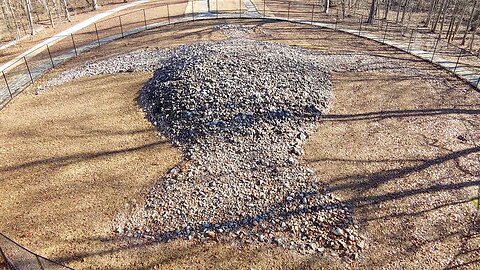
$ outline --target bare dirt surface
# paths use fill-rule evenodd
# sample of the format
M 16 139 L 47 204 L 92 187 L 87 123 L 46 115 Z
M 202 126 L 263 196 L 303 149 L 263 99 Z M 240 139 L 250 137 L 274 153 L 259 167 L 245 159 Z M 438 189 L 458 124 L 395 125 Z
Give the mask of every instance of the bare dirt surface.
M 170 146 L 145 119 L 136 102 L 139 90 L 151 74 L 132 73 L 80 79 L 36 96 L 30 87 L 0 112 L 0 172 L 3 190 L 0 194 L 0 215 L 9 218 L 0 220 L 0 230 L 35 252 L 79 269 L 93 268 L 124 269 L 339 269 L 439 269 L 443 268 L 476 269 L 480 266 L 480 240 L 478 225 L 473 225 L 475 209 L 471 199 L 477 195 L 479 168 L 478 134 L 480 94 L 447 73 L 417 59 L 382 45 L 343 34 L 302 25 L 251 21 L 250 37 L 332 52 L 361 52 L 399 60 L 447 79 L 440 85 L 433 84 L 423 78 L 390 72 L 349 72 L 333 74 L 333 85 L 336 98 L 331 109 L 306 147 L 304 162 L 315 168 L 322 184 L 345 202 L 354 205 L 356 221 L 367 240 L 366 249 L 355 262 L 325 255 L 302 256 L 276 247 L 211 241 L 207 243 L 180 240 L 164 243 L 116 237 L 112 225 L 118 214 L 134 206 L 148 188 L 181 159 L 179 152 Z M 87 53 L 57 69 L 46 77 L 89 60 L 147 47 L 167 47 L 200 40 L 224 39 L 223 34 L 215 30 L 211 22 L 196 22 L 152 30 L 107 45 Z

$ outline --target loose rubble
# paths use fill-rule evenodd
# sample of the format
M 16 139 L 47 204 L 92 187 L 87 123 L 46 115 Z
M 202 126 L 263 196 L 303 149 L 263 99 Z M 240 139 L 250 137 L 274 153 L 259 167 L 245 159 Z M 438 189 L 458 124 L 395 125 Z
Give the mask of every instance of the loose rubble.
M 58 76 L 48 81 L 44 84 L 38 87 L 37 92 L 40 92 L 48 88 L 64 84 L 78 78 L 95 76 L 105 74 L 112 74 L 126 72 L 146 72 L 150 71 L 152 72 L 158 68 L 160 63 L 170 55 L 166 49 L 154 49 L 152 50 L 141 50 L 108 58 L 102 60 L 94 59 L 83 65 L 64 72 Z
M 144 205 L 124 222 L 120 222 L 115 230 L 119 234 L 166 241 L 178 238 L 203 241 L 237 240 L 243 243 L 273 244 L 305 254 L 322 253 L 327 250 L 355 259 L 366 244 L 358 233 L 349 207 L 340 203 L 338 199 L 322 190 L 321 181 L 311 169 L 298 162 L 303 153 L 302 145 L 316 126 L 316 122 L 327 110 L 333 98 L 329 73 L 333 71 L 400 71 L 406 74 L 419 74 L 429 81 L 429 74 L 403 65 L 398 61 L 355 53 L 328 54 L 274 43 L 255 41 L 241 38 L 218 42 L 208 42 L 181 46 L 176 49 L 143 50 L 89 63 L 77 69 L 69 70 L 45 84 L 44 87 L 59 85 L 76 78 L 121 72 L 144 71 L 156 71 L 153 77 L 143 88 L 139 101 L 150 121 L 183 150 L 186 161 L 174 168 L 150 189 Z
M 182 46 L 173 52 L 171 57 L 163 62 L 152 78 L 143 88 L 139 100 L 150 121 L 183 150 L 186 161 L 173 169 L 149 191 L 144 207 L 128 223 L 118 226 L 129 235 L 165 241 L 178 238 L 204 240 L 238 240 L 245 243 L 273 244 L 302 253 L 322 253 L 328 247 L 339 254 L 354 258 L 359 253 L 361 240 L 353 222 L 351 210 L 332 195 L 324 193 L 314 172 L 299 163 L 298 159 L 303 153 L 302 145 L 316 126 L 316 122 L 327 109 L 332 97 L 330 77 L 323 61 L 315 61 L 311 51 L 278 44 L 239 39 Z

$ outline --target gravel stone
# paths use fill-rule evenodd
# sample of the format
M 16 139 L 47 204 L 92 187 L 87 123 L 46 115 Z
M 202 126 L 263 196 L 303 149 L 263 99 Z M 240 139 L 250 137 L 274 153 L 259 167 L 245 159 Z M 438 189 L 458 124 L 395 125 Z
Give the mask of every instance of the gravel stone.
M 156 71 L 144 87 L 138 100 L 148 118 L 161 132 L 182 149 L 186 161 L 171 170 L 149 190 L 145 203 L 126 223 L 117 226 L 115 233 L 164 241 L 180 238 L 199 241 L 224 240 L 280 246 L 303 254 L 322 253 L 327 249 L 338 255 L 356 258 L 366 244 L 360 238 L 349 207 L 341 204 L 337 198 L 323 191 L 313 170 L 301 164 L 299 160 L 303 154 L 302 144 L 317 127 L 317 122 L 328 109 L 333 99 L 330 73 L 341 71 L 379 71 L 392 70 L 422 77 L 438 84 L 444 83 L 420 70 L 405 66 L 398 61 L 356 53 L 323 53 L 270 42 L 262 42 L 240 38 L 249 29 L 225 28 L 235 38 L 219 42 L 207 42 L 181 46 L 173 49 L 142 50 L 100 60 L 96 59 L 78 68 L 66 71 L 42 86 L 40 90 L 79 78 L 121 72 Z
M 232 238 L 245 243 L 272 244 L 304 254 L 322 252 L 327 243 L 342 238 L 331 234 L 332 228 L 338 227 L 354 229 L 351 211 L 330 194 L 325 195 L 313 170 L 299 164 L 298 159 L 303 153 L 302 144 L 316 127 L 317 120 L 327 111 L 332 98 L 330 75 L 324 59 L 307 50 L 279 44 L 240 39 L 181 46 L 172 52 L 170 58 L 164 60 L 151 79 L 147 82 L 142 90 L 139 101 L 148 118 L 161 132 L 182 149 L 186 161 L 173 169 L 149 191 L 142 213 L 144 220 L 135 219 L 124 227 L 140 237 L 148 227 L 158 240 L 163 241 L 179 238 L 207 241 L 212 238 L 227 240 Z M 338 254 L 353 257 L 359 249 L 355 244 L 339 246 Z M 349 236 L 344 236 L 346 244 Z

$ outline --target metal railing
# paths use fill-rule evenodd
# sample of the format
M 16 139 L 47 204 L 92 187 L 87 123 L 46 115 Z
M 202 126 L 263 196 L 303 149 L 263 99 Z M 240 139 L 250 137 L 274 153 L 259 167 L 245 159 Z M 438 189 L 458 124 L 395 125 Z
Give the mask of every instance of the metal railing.
M 12 240 L 0 232 L 0 266 L 4 265 L 6 267 L 13 270 L 18 270 L 27 269 L 32 270 L 57 269 L 66 270 L 71 268 L 55 262 L 44 257 L 34 253 Z
M 76 33 L 62 37 L 18 60 L 4 70 L 0 71 L 0 91 L 0 109 L 24 89 L 35 82 L 44 73 L 79 55 L 84 52 L 121 38 L 160 26 L 165 26 L 181 22 L 195 21 L 201 19 L 224 19 L 228 18 L 257 19 L 261 18 L 272 19 L 278 19 L 322 26 L 326 25 L 334 30 L 339 30 L 362 36 L 366 34 L 375 35 L 377 41 L 385 43 L 389 41 L 401 42 L 406 45 L 404 50 L 408 52 L 423 50 L 431 56 L 428 60 L 434 63 L 447 59 L 452 63 L 452 67 L 447 69 L 455 73 L 463 68 L 477 72 L 472 76 L 478 76 L 475 82 L 470 84 L 478 86 L 480 82 L 480 60 L 478 55 L 467 49 L 445 42 L 437 35 L 428 32 L 424 29 L 405 26 L 386 20 L 376 20 L 372 23 L 366 23 L 366 15 L 356 12 L 345 17 L 341 16 L 339 9 L 331 9 L 331 14 L 323 14 L 321 6 L 291 1 L 281 1 L 265 0 L 261 2 L 255 2 L 259 16 L 249 16 L 242 13 L 248 10 L 242 4 L 244 0 L 238 0 L 237 9 L 228 9 L 219 7 L 217 2 L 208 13 L 194 10 L 193 4 L 188 11 L 186 2 L 154 6 L 129 12 L 100 21 L 85 28 Z M 0 233 L 0 256 L 11 269 L 71 269 L 29 251 Z
M 193 4 L 188 8 L 187 2 L 179 2 L 154 6 L 129 12 L 100 21 L 68 36 L 59 36 L 55 41 L 32 52 L 1 71 L 0 86 L 0 110 L 15 96 L 28 86 L 34 83 L 41 75 L 83 52 L 129 35 L 153 28 L 180 22 L 194 21 L 200 19 L 249 18 L 262 18 L 280 19 L 315 24 L 327 24 L 336 30 L 352 30 L 349 32 L 359 35 L 371 34 L 380 37 L 382 42 L 393 41 L 409 44 L 405 50 L 409 52 L 423 50 L 433 64 L 448 61 L 452 64 L 447 69 L 455 73 L 462 70 L 474 71 L 469 82 L 477 87 L 480 83 L 480 60 L 479 55 L 467 49 L 450 44 L 436 35 L 419 28 L 413 28 L 385 20 L 376 20 L 372 23 L 365 23 L 367 16 L 358 12 L 342 17 L 338 9 L 332 8 L 328 14 L 323 13 L 321 6 L 292 1 L 265 0 L 260 2 L 256 1 L 255 5 L 259 16 L 249 16 L 243 13 L 247 11 L 242 0 L 238 0 L 238 5 L 232 3 L 231 8 L 219 7 L 217 1 L 208 13 L 204 11 L 196 11 Z

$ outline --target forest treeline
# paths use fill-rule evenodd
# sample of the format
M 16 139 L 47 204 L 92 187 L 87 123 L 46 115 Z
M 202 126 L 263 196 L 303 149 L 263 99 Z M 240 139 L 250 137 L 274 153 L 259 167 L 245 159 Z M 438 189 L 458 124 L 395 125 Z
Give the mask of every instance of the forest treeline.
M 332 5 L 337 7 L 343 17 L 348 16 L 352 13 L 357 13 L 361 12 L 366 13 L 366 23 L 374 23 L 375 20 L 388 20 L 396 23 L 414 28 L 420 28 L 428 30 L 434 33 L 438 33 L 440 37 L 450 42 L 454 39 L 460 41 L 461 45 L 467 45 L 471 50 L 476 37 L 479 33 L 480 19 L 480 0 L 322 0 L 323 10 L 327 14 Z
M 38 29 L 48 26 L 54 28 L 66 21 L 70 21 L 70 16 L 83 12 L 97 9 L 102 5 L 127 2 L 127 0 L 0 0 L 1 9 L 0 24 L 0 42 L 15 40 L 27 35 L 35 35 Z
M 332 13 L 334 7 L 340 16 L 349 16 L 355 13 L 365 13 L 365 23 L 373 23 L 377 20 L 387 20 L 412 27 L 420 27 L 435 33 L 439 33 L 443 39 L 450 41 L 455 40 L 472 49 L 473 43 L 480 27 L 480 0 L 307 0 L 323 6 L 323 13 Z M 0 29 L 0 41 L 15 40 L 26 34 L 35 35 L 37 27 L 55 27 L 65 21 L 70 20 L 71 13 L 86 10 L 97 9 L 99 5 L 127 2 L 126 0 L 0 0 L 1 6 Z M 297 3 L 303 0 L 296 0 Z

